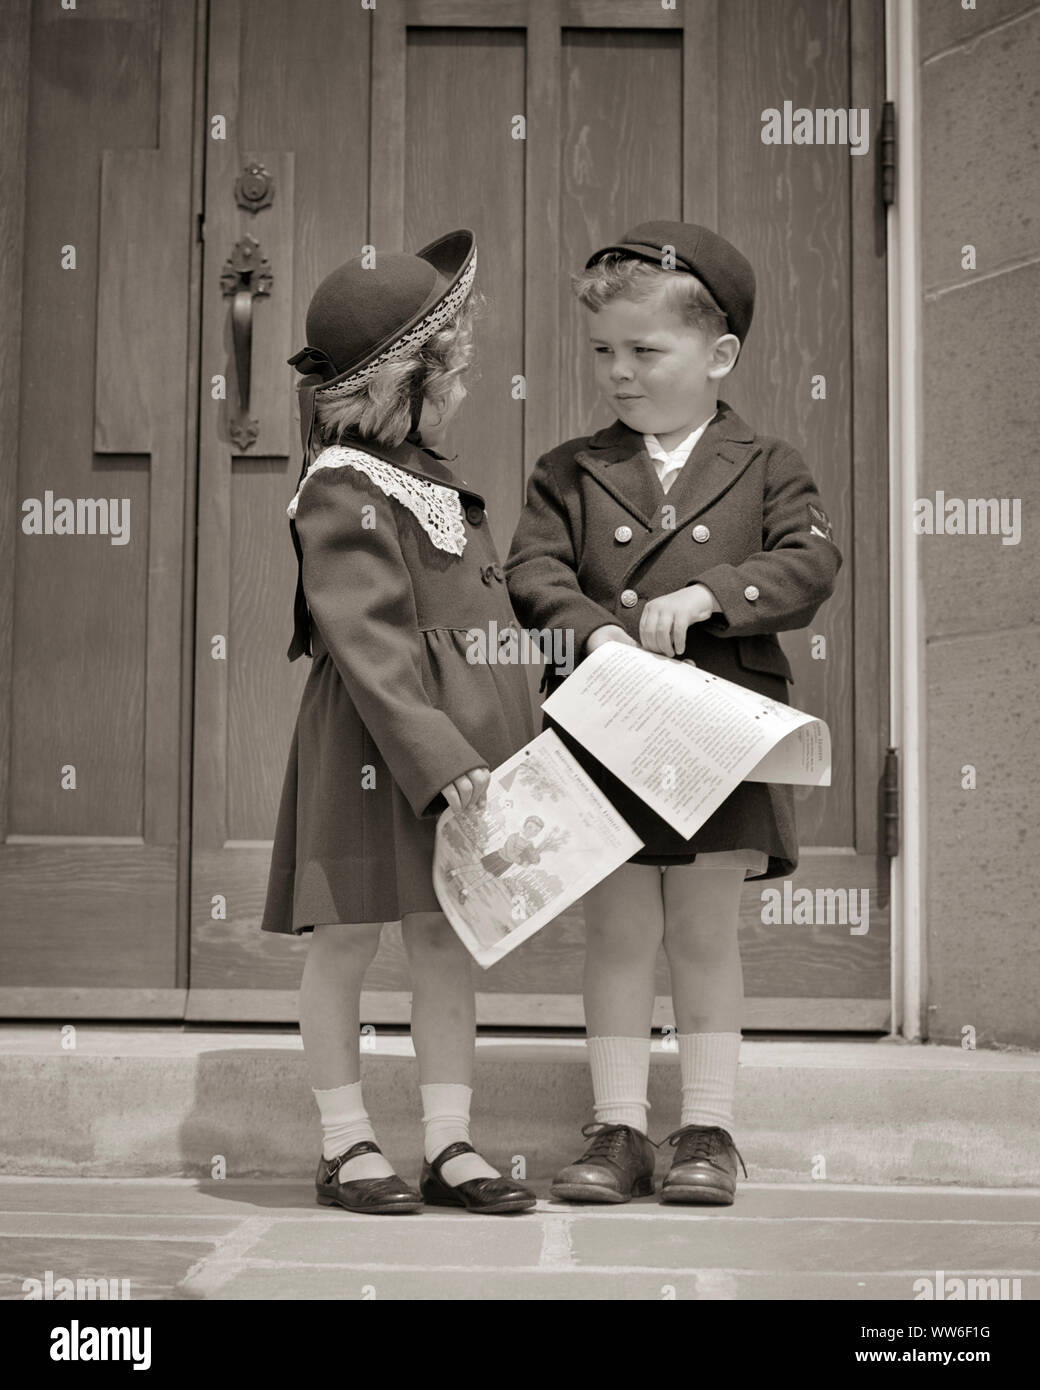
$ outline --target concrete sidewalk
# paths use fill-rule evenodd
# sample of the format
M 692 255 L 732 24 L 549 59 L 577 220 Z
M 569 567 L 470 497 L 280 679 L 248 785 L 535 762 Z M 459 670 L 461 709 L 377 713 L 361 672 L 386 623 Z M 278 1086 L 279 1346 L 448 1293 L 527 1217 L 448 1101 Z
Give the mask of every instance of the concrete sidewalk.
M 201 1183 L 186 1179 L 101 1180 L 0 1178 L 0 1298 L 25 1299 L 27 1280 L 128 1279 L 130 1299 L 285 1299 L 642 1300 L 683 1299 L 914 1300 L 923 1289 L 915 1281 L 959 1278 L 1008 1280 L 1004 1294 L 1029 1301 L 1040 1296 L 1040 1189 L 959 1189 L 741 1184 L 733 1208 L 664 1207 L 653 1197 L 609 1209 L 540 1202 L 534 1213 L 497 1219 L 434 1209 L 405 1217 L 363 1217 L 315 1206 L 312 1186 L 292 1181 Z M 548 1184 L 533 1183 L 542 1199 Z

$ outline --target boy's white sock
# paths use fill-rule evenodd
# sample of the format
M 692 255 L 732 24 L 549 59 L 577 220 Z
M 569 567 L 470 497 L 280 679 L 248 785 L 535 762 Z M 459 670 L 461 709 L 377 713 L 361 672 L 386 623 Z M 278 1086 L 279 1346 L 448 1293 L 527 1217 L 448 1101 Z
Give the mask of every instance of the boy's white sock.
M 354 1145 L 365 1140 L 375 1142 L 375 1135 L 363 1103 L 360 1081 L 335 1088 L 313 1091 L 320 1112 L 323 1134 L 323 1158 L 329 1160 L 346 1151 Z M 364 1153 L 341 1165 L 337 1175 L 340 1182 L 393 1176 L 394 1170 L 383 1154 Z
M 734 1097 L 741 1039 L 741 1033 L 695 1033 L 678 1035 L 682 1093 L 680 1125 L 694 1124 L 721 1127 L 732 1131 Z
M 424 1149 L 426 1159 L 431 1162 L 450 1144 L 461 1141 L 470 1142 L 469 1124 L 472 1089 L 468 1086 L 456 1083 L 431 1083 L 420 1086 L 423 1107 Z M 502 1176 L 477 1153 L 463 1153 L 447 1161 L 441 1169 L 442 1179 L 451 1187 L 474 1179 Z
M 587 1041 L 594 1097 L 594 1115 L 596 1122 L 628 1125 L 642 1133 L 647 1134 L 647 1117 L 650 1106 L 647 1098 L 651 1042 L 650 1036 L 645 1038 L 625 1037 L 589 1037 Z

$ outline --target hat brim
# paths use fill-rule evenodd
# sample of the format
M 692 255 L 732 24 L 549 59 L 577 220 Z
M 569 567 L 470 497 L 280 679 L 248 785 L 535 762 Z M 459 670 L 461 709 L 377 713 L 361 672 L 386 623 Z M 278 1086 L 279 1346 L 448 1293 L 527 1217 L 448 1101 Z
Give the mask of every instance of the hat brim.
M 472 288 L 477 260 L 474 232 L 466 228 L 447 233 L 413 254 L 429 263 L 437 273 L 437 279 L 428 297 L 415 313 L 378 344 L 363 358 L 338 375 L 320 382 L 315 389 L 319 396 L 333 395 L 340 389 L 360 384 L 383 365 L 424 342 L 456 314 Z M 302 361 L 301 367 L 306 368 L 308 362 Z
M 416 256 L 429 262 L 446 282 L 448 289 L 461 276 L 471 255 L 475 249 L 475 236 L 471 230 L 463 228 L 449 233 L 433 241 L 415 253 Z

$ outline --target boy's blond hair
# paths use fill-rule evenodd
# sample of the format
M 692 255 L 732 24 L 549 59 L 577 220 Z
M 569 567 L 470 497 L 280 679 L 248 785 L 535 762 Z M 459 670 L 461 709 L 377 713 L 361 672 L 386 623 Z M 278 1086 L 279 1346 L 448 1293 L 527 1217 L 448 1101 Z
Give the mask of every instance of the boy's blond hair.
M 460 378 L 468 370 L 473 356 L 472 321 L 479 303 L 472 293 L 451 321 L 414 350 L 388 363 L 361 384 L 324 401 L 319 392 L 315 397 L 315 433 L 320 446 L 336 445 L 347 432 L 392 447 L 401 443 L 412 430 L 413 394 L 421 383 L 423 400 L 447 411 L 457 405 L 464 392 Z
M 685 271 L 667 270 L 622 252 L 610 252 L 592 266 L 571 277 L 573 291 L 584 307 L 596 312 L 619 297 L 641 302 L 663 291 L 663 302 L 690 327 L 696 328 L 712 339 L 730 332 L 727 318 L 709 290 L 697 277 Z

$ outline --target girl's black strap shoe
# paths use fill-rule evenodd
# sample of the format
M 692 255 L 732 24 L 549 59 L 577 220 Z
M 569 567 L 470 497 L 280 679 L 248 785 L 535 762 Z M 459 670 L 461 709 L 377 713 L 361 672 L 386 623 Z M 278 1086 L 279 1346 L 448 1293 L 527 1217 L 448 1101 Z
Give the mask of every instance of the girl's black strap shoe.
M 401 1214 L 419 1211 L 423 1204 L 421 1195 L 406 1184 L 396 1174 L 382 1178 L 339 1181 L 338 1174 L 343 1163 L 364 1153 L 382 1153 L 377 1145 L 370 1141 L 362 1141 L 330 1160 L 320 1158 L 316 1178 L 316 1199 L 318 1204 L 328 1206 L 336 1205 L 353 1212 L 373 1214 Z
M 529 1189 L 510 1179 L 502 1177 L 472 1179 L 453 1186 L 445 1181 L 442 1174 L 443 1165 L 451 1159 L 465 1153 L 477 1153 L 472 1145 L 464 1141 L 457 1141 L 447 1146 L 431 1163 L 424 1159 L 420 1188 L 423 1199 L 429 1205 L 461 1207 L 467 1210 L 484 1214 L 506 1214 L 531 1210 L 536 1204 L 536 1195 Z

